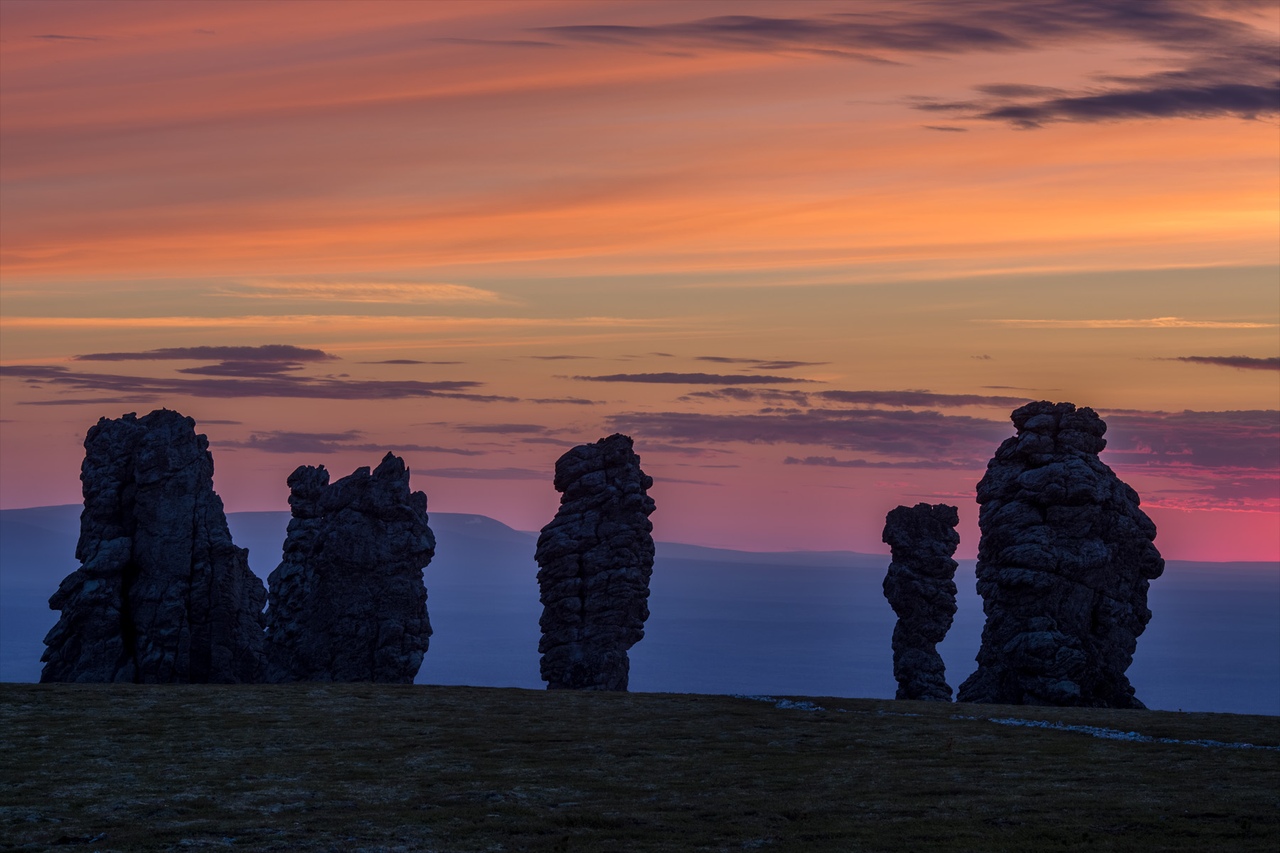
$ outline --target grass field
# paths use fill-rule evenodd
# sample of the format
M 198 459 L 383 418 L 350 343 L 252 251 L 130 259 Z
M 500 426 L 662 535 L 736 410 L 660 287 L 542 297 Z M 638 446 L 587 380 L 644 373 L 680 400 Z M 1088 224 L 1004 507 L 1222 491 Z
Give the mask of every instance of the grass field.
M 511 689 L 357 685 L 221 686 L 1 685 L 0 692 L 0 850 L 187 850 L 686 851 L 709 850 L 833 851 L 1280 850 L 1280 751 L 1099 739 L 1084 733 L 999 724 L 990 720 L 1008 717 L 1102 727 L 1160 738 L 1280 745 L 1280 718 L 1151 712 L 1019 708 L 814 698 L 823 710 L 784 708 L 753 699 L 702 695 L 552 693 Z

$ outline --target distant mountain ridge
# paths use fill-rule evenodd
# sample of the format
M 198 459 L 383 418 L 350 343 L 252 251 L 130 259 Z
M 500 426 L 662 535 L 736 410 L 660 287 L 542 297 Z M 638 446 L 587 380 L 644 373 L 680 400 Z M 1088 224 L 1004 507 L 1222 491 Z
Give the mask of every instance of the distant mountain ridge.
M 827 567 L 883 569 L 889 556 L 850 551 L 789 551 L 755 552 L 663 541 L 656 542 L 660 556 L 687 560 L 758 565 L 797 565 Z M 237 546 L 249 548 L 252 567 L 264 579 L 279 560 L 279 554 L 290 515 L 289 510 L 232 512 L 226 514 Z M 64 559 L 68 572 L 75 568 L 74 541 L 79 532 L 80 504 L 65 504 L 40 507 L 0 510 L 0 538 L 8 538 L 4 532 L 12 526 L 16 539 L 24 529 L 30 535 L 40 531 L 73 539 Z M 530 563 L 538 533 L 518 530 L 488 516 L 470 513 L 429 512 L 430 524 L 437 537 L 447 539 L 458 537 L 515 545 L 528 545 Z M 277 532 L 278 540 L 271 546 L 270 541 Z M 269 567 L 263 563 L 275 559 Z
M 768 694 L 891 698 L 895 693 L 890 638 L 895 617 L 880 589 L 890 556 L 849 552 L 762 553 L 658 542 L 645 639 L 632 648 L 632 690 L 644 692 Z M 1150 606 L 1155 616 L 1138 645 L 1130 675 L 1140 698 L 1154 709 L 1224 711 L 1280 715 L 1280 565 L 1263 563 L 1196 563 L 1169 561 L 1165 575 L 1152 584 Z M 434 636 L 418 678 L 419 683 L 538 688 L 539 601 L 534 554 L 536 536 L 482 515 L 432 512 L 429 519 L 437 538 L 437 555 L 425 572 Z M 44 636 L 57 619 L 46 603 L 63 578 L 78 567 L 74 556 L 81 507 L 75 504 L 0 511 L 0 681 L 37 681 Z M 956 577 L 959 609 L 953 627 L 939 650 L 947 664 L 947 680 L 954 686 L 972 672 L 984 615 L 974 588 L 973 560 L 962 560 Z M 264 579 L 279 562 L 289 515 L 287 511 L 230 513 L 227 518 L 236 544 L 248 548 L 251 568 Z

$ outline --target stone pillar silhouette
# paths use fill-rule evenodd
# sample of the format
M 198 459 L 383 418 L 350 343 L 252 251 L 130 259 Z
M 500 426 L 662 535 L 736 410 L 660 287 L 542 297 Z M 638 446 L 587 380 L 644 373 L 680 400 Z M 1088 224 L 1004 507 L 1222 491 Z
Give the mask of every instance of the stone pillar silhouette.
M 41 682 L 231 683 L 259 681 L 263 665 L 264 585 L 249 569 L 246 549 L 234 546 L 220 499 L 212 488 L 213 461 L 206 436 L 196 434 L 193 419 L 163 408 L 140 418 L 132 413 L 117 419 L 102 418 L 87 433 L 81 475 L 84 503 L 76 555 L 82 566 L 67 577 L 49 601 L 62 615 L 46 637 Z
M 1097 456 L 1105 447 L 1105 423 L 1092 409 L 1042 401 L 1025 405 L 1011 413 L 1016 433 L 1001 444 L 977 488 L 980 534 L 976 581 L 986 615 L 977 669 L 959 688 L 959 701 L 1041 705 L 1143 708 L 1125 675 L 1140 636 L 1152 615 L 1146 605 L 1150 580 L 1160 576 L 1165 564 L 1154 544 L 1156 526 L 1140 508 L 1139 495 L 1115 475 Z
M 409 490 L 410 473 L 403 460 L 388 452 L 376 470 L 363 467 L 331 484 L 324 466 L 301 466 L 289 477 L 291 516 L 281 562 L 269 577 L 268 639 L 269 679 L 273 681 L 360 681 L 411 683 L 421 666 L 431 635 L 423 571 L 434 555 L 436 542 L 428 523 L 426 494 Z
M 593 444 L 579 445 L 566 453 L 556 462 L 554 486 L 562 494 L 560 508 L 552 521 L 541 530 L 535 557 L 540 567 L 537 575 L 543 604 L 540 672 L 549 689 L 627 690 L 629 675 L 628 649 L 644 636 L 643 626 L 648 616 L 648 587 L 655 553 L 648 516 L 656 509 L 647 492 L 653 481 L 643 473 L 631 437 L 616 433 Z
M 960 541 L 955 528 L 959 520 L 957 507 L 921 503 L 912 507 L 900 506 L 888 512 L 882 539 L 891 546 L 892 560 L 883 584 L 884 593 L 898 617 L 892 636 L 894 676 L 898 683 L 896 699 L 951 701 L 952 691 L 945 678 L 945 665 L 936 648 L 951 627 L 956 609 L 956 585 L 953 578 L 958 564 L 952 557 Z

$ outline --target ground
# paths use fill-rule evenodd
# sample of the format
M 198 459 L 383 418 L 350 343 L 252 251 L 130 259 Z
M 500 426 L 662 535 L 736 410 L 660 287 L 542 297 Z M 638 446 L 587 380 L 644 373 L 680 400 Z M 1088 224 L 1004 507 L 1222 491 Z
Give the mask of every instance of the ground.
M 728 851 L 975 850 L 1280 850 L 1280 750 L 1198 745 L 1189 740 L 1280 747 L 1280 717 L 1029 708 L 818 698 L 797 706 L 751 698 L 701 695 L 565 693 L 506 689 L 375 685 L 185 686 L 3 684 L 0 692 L 0 850 L 119 850 Z M 1099 738 L 1085 731 L 994 722 L 1012 719 L 1137 733 L 1148 740 Z

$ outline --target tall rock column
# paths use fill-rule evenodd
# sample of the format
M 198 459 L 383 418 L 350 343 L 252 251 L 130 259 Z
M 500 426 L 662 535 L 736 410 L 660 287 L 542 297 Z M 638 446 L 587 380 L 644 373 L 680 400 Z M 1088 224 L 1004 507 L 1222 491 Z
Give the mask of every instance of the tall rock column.
M 1156 527 L 1140 507 L 1139 495 L 1099 460 L 1106 424 L 1092 409 L 1044 401 L 1027 404 L 1011 413 L 1017 434 L 1001 444 L 977 488 L 981 534 L 977 564 L 977 586 L 987 616 L 976 671 L 959 688 L 960 701 L 1014 704 L 1142 708 L 1126 676 L 1139 637 L 1151 617 L 1147 604 L 1149 581 L 1160 576 L 1165 564 L 1153 543 Z
M 920 504 L 913 507 L 899 506 L 888 513 L 882 539 L 891 546 L 892 560 L 883 583 L 884 594 L 898 617 L 892 636 L 894 676 L 898 683 L 896 699 L 951 701 L 952 691 L 945 678 L 945 665 L 936 648 L 950 628 L 957 609 L 954 576 L 958 564 L 952 557 L 960 541 L 955 528 L 959 520 L 957 506 Z
M 299 466 L 288 479 L 291 513 L 282 561 L 269 577 L 269 606 L 267 613 L 269 680 L 277 682 L 302 681 L 362 681 L 411 683 L 421 666 L 431 636 L 423 571 L 435 554 L 435 538 L 428 525 L 426 494 L 409 490 L 410 473 L 402 460 L 389 452 L 374 471 L 365 466 L 331 484 L 325 467 Z
M 138 419 L 133 413 L 117 419 L 103 418 L 87 432 L 81 476 L 84 504 L 76 556 L 82 566 L 65 579 L 49 602 L 62 615 L 46 637 L 41 681 L 174 683 L 195 682 L 252 682 L 259 679 L 263 663 L 265 589 L 248 567 L 247 550 L 233 545 L 220 499 L 212 486 L 213 462 L 205 435 L 196 435 L 194 420 L 163 408 Z
M 627 690 L 629 672 L 628 649 L 644 636 L 643 626 L 648 616 L 649 583 L 655 553 L 649 517 L 656 507 L 646 490 L 653 485 L 652 478 L 644 474 L 630 437 L 616 433 L 593 444 L 579 445 L 566 453 L 556 462 L 554 486 L 562 494 L 560 508 L 552 521 L 541 530 L 535 556 L 540 568 L 537 576 L 543 605 L 540 672 L 549 689 Z

